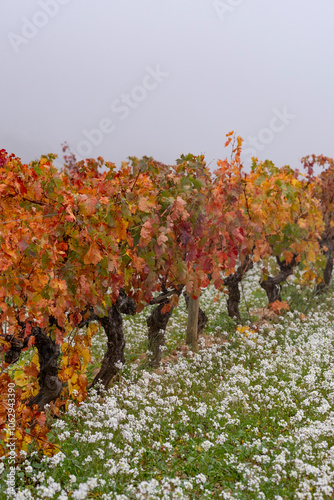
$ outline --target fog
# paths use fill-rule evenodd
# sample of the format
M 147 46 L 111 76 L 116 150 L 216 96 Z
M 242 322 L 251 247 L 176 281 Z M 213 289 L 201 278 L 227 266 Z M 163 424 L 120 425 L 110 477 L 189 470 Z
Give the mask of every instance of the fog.
M 152 156 L 165 163 L 172 163 L 183 153 L 204 154 L 211 165 L 229 153 L 224 147 L 225 135 L 233 130 L 245 140 L 243 160 L 249 166 L 251 156 L 297 167 L 301 157 L 311 153 L 333 156 L 334 61 L 334 2 L 330 0 L 315 2 L 308 0 L 228 0 L 224 1 L 198 0 L 95 0 L 16 0 L 12 2 L 2 2 L 0 23 L 2 76 L 1 81 L 1 147 L 21 157 L 24 162 L 34 160 L 42 154 L 55 153 L 59 155 L 58 165 L 62 164 L 62 144 L 66 140 L 78 158 L 102 156 L 118 165 L 129 156 Z

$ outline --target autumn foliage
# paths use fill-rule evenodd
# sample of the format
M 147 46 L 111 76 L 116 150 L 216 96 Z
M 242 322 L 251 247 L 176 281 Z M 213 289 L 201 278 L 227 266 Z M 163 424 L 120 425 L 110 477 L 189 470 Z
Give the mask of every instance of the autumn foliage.
M 263 262 L 261 283 L 275 309 L 280 310 L 280 285 L 299 265 L 305 283 L 322 280 L 321 249 L 333 257 L 333 200 L 326 192 L 326 187 L 332 180 L 333 162 L 325 158 L 308 160 L 309 174 L 304 177 L 289 167 L 278 168 L 271 163 L 254 160 L 250 173 L 245 173 L 241 160 L 242 139 L 229 133 L 226 145 L 232 144 L 231 159 L 218 162 L 217 169 L 213 174 L 207 167 L 203 156 L 184 155 L 173 165 L 165 165 L 147 157 L 131 159 L 117 170 L 114 164 L 99 158 L 68 164 L 61 172 L 53 166 L 54 155 L 48 155 L 27 165 L 13 155 L 0 150 L 0 338 L 3 360 L 0 382 L 0 431 L 2 440 L 9 438 L 6 386 L 14 381 L 16 388 L 16 441 L 18 449 L 25 449 L 33 440 L 49 454 L 55 451 L 47 436 L 45 405 L 50 405 L 51 414 L 58 415 L 61 408 L 66 409 L 69 400 L 84 401 L 88 390 L 86 373 L 90 358 L 91 339 L 102 325 L 108 338 L 108 351 L 93 385 L 99 381 L 107 386 L 124 360 L 124 340 L 121 314 L 133 314 L 161 297 L 159 314 L 165 314 L 177 305 L 181 291 L 194 298 L 212 282 L 219 291 L 227 287 L 230 294 L 229 312 L 238 319 L 238 285 L 253 262 Z M 315 162 L 327 165 L 326 173 L 317 177 L 312 169 Z M 22 352 L 31 352 L 29 364 L 19 365 Z M 277 261 L 276 275 L 270 276 L 270 260 L 273 256 Z

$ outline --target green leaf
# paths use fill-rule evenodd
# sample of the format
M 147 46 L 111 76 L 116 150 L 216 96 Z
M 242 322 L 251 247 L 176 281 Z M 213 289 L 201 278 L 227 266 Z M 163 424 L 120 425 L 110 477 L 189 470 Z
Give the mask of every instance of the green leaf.
M 14 299 L 14 304 L 19 307 L 21 307 L 23 303 L 23 301 L 19 296 L 15 295 L 14 294 L 13 301 Z

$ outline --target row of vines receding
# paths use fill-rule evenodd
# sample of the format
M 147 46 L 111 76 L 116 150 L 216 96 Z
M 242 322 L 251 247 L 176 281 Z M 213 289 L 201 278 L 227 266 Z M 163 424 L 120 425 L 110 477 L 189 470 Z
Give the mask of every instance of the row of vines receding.
M 250 172 L 245 172 L 240 158 L 242 139 L 229 133 L 226 146 L 232 143 L 231 159 L 218 162 L 215 173 L 207 167 L 203 156 L 184 155 L 173 165 L 166 165 L 149 158 L 132 158 L 119 169 L 102 158 L 67 162 L 61 172 L 53 165 L 54 155 L 48 155 L 27 165 L 4 150 L 0 151 L 0 344 L 2 358 L 0 381 L 0 435 L 3 445 L 15 436 L 16 450 L 27 449 L 30 443 L 37 443 L 48 455 L 58 451 L 47 439 L 49 428 L 44 410 L 47 404 L 54 417 L 65 411 L 70 400 L 80 403 L 85 400 L 89 387 L 101 385 L 107 388 L 125 361 L 125 344 L 122 315 L 139 313 L 148 305 L 154 306 L 147 320 L 151 368 L 159 367 L 167 323 L 182 294 L 190 312 L 186 340 L 196 351 L 198 335 L 206 325 L 207 319 L 199 304 L 200 290 L 211 285 L 226 293 L 228 314 L 239 324 L 242 320 L 239 309 L 241 280 L 256 262 L 261 262 L 261 286 L 267 294 L 269 307 L 277 311 L 288 307 L 281 297 L 282 284 L 298 269 L 302 286 L 313 287 L 315 295 L 325 292 L 329 285 L 333 268 L 334 196 L 334 160 L 323 156 L 303 158 L 304 174 L 287 166 L 279 168 L 269 161 L 261 162 L 254 158 Z M 91 342 L 100 327 L 107 337 L 107 347 L 99 370 L 88 387 L 87 371 L 91 358 Z M 15 383 L 15 404 L 9 413 L 8 390 Z M 22 355 L 28 360 L 22 370 L 14 370 Z M 0 446 L 1 455 L 6 453 L 5 446 Z M 274 258 L 276 270 L 271 266 Z

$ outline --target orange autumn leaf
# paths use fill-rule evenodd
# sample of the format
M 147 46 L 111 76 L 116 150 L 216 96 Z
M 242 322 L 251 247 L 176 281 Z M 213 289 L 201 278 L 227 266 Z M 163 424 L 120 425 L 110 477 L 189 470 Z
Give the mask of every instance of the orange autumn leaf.
M 289 310 L 289 306 L 287 302 L 285 301 L 279 301 L 277 300 L 269 305 L 270 309 L 277 314 L 281 314 L 282 311 L 287 311 Z
M 27 376 L 32 377 L 37 377 L 39 374 L 39 370 L 35 364 L 33 363 L 32 363 L 29 365 L 24 367 L 24 372 Z
M 96 264 L 101 261 L 102 257 L 101 253 L 100 253 L 99 249 L 96 244 L 92 244 L 89 249 L 89 250 L 85 256 L 84 259 L 84 263 L 87 264 Z

